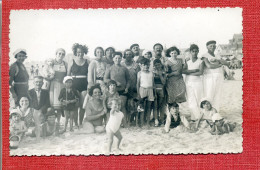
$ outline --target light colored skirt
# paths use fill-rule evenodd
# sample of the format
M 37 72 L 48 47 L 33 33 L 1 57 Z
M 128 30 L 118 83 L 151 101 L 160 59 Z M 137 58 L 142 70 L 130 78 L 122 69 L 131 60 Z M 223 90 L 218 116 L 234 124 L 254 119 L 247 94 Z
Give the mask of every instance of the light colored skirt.
M 50 102 L 52 107 L 54 107 L 54 109 L 61 109 L 62 104 L 61 103 L 58 99 L 61 89 L 65 87 L 64 86 L 63 83 L 59 82 L 55 80 L 53 80 L 52 82 L 51 80 L 50 89 Z

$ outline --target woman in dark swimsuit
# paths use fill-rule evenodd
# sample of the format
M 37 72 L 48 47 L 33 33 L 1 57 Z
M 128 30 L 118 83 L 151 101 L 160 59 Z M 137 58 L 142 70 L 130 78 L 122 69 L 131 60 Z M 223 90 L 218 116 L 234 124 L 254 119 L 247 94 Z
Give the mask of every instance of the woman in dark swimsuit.
M 84 109 L 82 108 L 82 104 L 85 97 L 87 93 L 87 89 L 88 83 L 87 79 L 88 71 L 88 62 L 84 57 L 88 52 L 88 48 L 87 46 L 76 43 L 77 44 L 74 44 L 72 48 L 75 58 L 74 58 L 72 64 L 71 62 L 68 68 L 68 75 L 73 77 L 73 87 L 81 93 L 80 103 L 79 116 L 79 123 L 81 127 L 84 116 Z M 75 114 L 75 123 L 77 127 L 78 125 L 78 114 Z

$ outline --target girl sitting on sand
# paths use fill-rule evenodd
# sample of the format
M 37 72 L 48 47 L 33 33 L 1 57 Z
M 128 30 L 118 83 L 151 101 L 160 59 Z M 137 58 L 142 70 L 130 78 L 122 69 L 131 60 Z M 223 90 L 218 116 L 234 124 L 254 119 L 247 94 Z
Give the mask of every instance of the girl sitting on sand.
M 201 113 L 201 114 L 196 124 L 196 129 L 197 129 L 201 120 L 205 120 L 209 123 L 212 124 L 212 116 L 217 113 L 217 111 L 214 107 L 213 108 L 211 104 L 208 100 L 204 100 L 200 103 Z
M 188 129 L 190 129 L 190 125 L 186 118 L 180 114 L 179 109 L 179 105 L 175 102 L 173 103 L 168 105 L 168 111 L 166 112 L 167 116 L 165 124 L 165 128 L 164 129 L 167 134 L 169 132 L 171 128 L 175 128 L 182 124 Z
M 55 73 L 54 68 L 54 60 L 51 58 L 50 58 L 46 60 L 45 63 L 45 64 L 42 71 L 41 70 L 41 74 L 44 78 L 44 83 L 42 87 L 42 89 L 50 90 L 48 89 L 50 89 L 50 82 L 54 77 Z
M 10 149 L 14 149 L 18 148 L 19 143 L 22 137 L 27 130 L 28 130 L 26 126 L 24 121 L 21 120 L 21 115 L 15 110 L 11 112 L 10 119 L 10 124 L 9 128 L 10 132 L 10 138 L 9 136 L 10 142 Z
M 111 151 L 112 144 L 113 142 L 113 138 L 114 136 L 117 137 L 118 141 L 117 145 L 117 149 L 120 150 L 119 146 L 122 139 L 122 136 L 120 131 L 119 131 L 122 120 L 124 116 L 124 115 L 120 110 L 120 106 L 121 104 L 120 99 L 112 99 L 111 103 L 113 104 L 111 106 L 110 117 L 106 126 L 106 131 L 108 139 L 108 146 L 107 150 L 109 154 Z
M 207 124 L 208 122 L 211 128 L 210 133 L 213 135 L 223 135 L 221 134 L 232 132 L 236 126 L 236 123 L 230 122 L 229 121 L 224 119 L 219 113 L 215 113 L 212 117 L 212 120 L 213 124 L 210 124 L 207 120 Z
M 108 91 L 105 92 L 103 103 L 103 106 L 106 113 L 106 125 L 108 121 L 110 116 L 111 106 L 112 108 L 112 102 L 110 102 L 114 99 L 120 99 L 120 97 L 116 89 L 117 83 L 113 80 L 111 80 L 107 83 Z
M 76 89 L 72 88 L 73 80 L 71 76 L 66 76 L 63 81 L 64 85 L 65 83 L 65 88 L 61 89 L 60 94 L 58 99 L 60 100 L 63 106 L 64 111 L 66 120 L 65 123 L 65 127 L 64 131 L 65 133 L 67 126 L 69 118 L 70 120 L 70 131 L 73 131 L 73 124 L 74 114 L 76 114 L 77 110 L 78 107 L 76 105 L 79 101 L 80 96 L 78 91 Z

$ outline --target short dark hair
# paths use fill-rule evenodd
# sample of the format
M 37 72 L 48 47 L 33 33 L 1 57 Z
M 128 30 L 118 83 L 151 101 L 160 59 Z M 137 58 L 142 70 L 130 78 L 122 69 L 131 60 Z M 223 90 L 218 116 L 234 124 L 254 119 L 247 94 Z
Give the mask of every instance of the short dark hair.
M 106 48 L 105 53 L 110 49 L 112 49 L 114 54 L 115 50 L 115 48 L 111 47 L 107 47 L 109 48 Z
M 134 53 L 129 49 L 126 49 L 124 52 L 123 58 L 127 57 L 126 56 L 126 52 L 129 52 L 127 51 L 131 52 L 132 56 L 132 59 L 134 57 Z
M 207 102 L 211 103 L 207 100 L 203 100 L 200 104 L 200 108 L 203 108 L 203 104 L 204 106 L 206 102 Z
M 175 102 L 171 103 L 168 104 L 169 109 L 173 107 L 175 108 L 179 108 L 179 105 Z
M 85 45 L 83 45 L 76 43 L 74 45 L 73 43 L 72 50 L 74 55 L 76 56 L 77 51 L 78 47 L 80 49 L 82 49 L 83 53 L 86 54 L 88 53 L 88 47 Z
M 92 96 L 93 94 L 94 89 L 99 89 L 102 93 L 101 89 L 100 84 L 96 84 L 92 86 L 91 86 L 89 90 L 89 95 Z
M 199 52 L 199 47 L 195 44 L 191 44 L 190 47 L 190 51 L 194 50 L 192 49 L 197 49 Z
M 143 57 L 140 61 L 140 64 L 147 65 L 151 64 L 150 63 L 150 60 L 144 57 L 144 59 Z
M 162 64 L 161 60 L 160 59 L 156 59 L 153 61 L 153 65 L 157 64 L 158 63 Z
M 104 49 L 101 47 L 96 47 L 94 51 L 94 55 L 96 56 L 96 52 L 98 49 L 102 50 L 104 56 Z
M 154 43 L 153 49 L 155 49 L 155 45 L 156 47 L 158 45 L 162 47 L 163 50 L 163 48 L 162 44 L 158 43 L 157 43 L 155 44 Z
M 116 81 L 112 80 L 110 80 L 107 84 L 108 89 L 110 85 L 113 84 L 117 86 L 117 85 Z
M 114 52 L 112 55 L 112 59 L 113 58 L 117 55 L 120 55 L 122 58 L 122 53 L 120 52 L 116 52 L 118 51 Z
M 169 47 L 171 48 L 167 49 L 166 54 L 167 57 L 171 57 L 170 54 L 172 51 L 176 51 L 178 55 L 180 55 L 180 51 L 177 47 L 173 46 L 174 47 Z

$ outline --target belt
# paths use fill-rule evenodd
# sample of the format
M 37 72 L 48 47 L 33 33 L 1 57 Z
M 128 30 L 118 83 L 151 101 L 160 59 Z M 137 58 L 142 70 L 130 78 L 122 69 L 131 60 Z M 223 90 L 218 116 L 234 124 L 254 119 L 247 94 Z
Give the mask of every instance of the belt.
M 21 84 L 28 85 L 28 82 L 14 82 L 14 84 Z
M 141 85 L 141 88 L 148 89 L 153 89 L 153 87 L 142 87 Z
M 78 75 L 74 76 L 71 77 L 75 78 L 87 78 L 87 76 L 83 75 Z
M 97 77 L 96 80 L 103 80 L 103 77 Z

